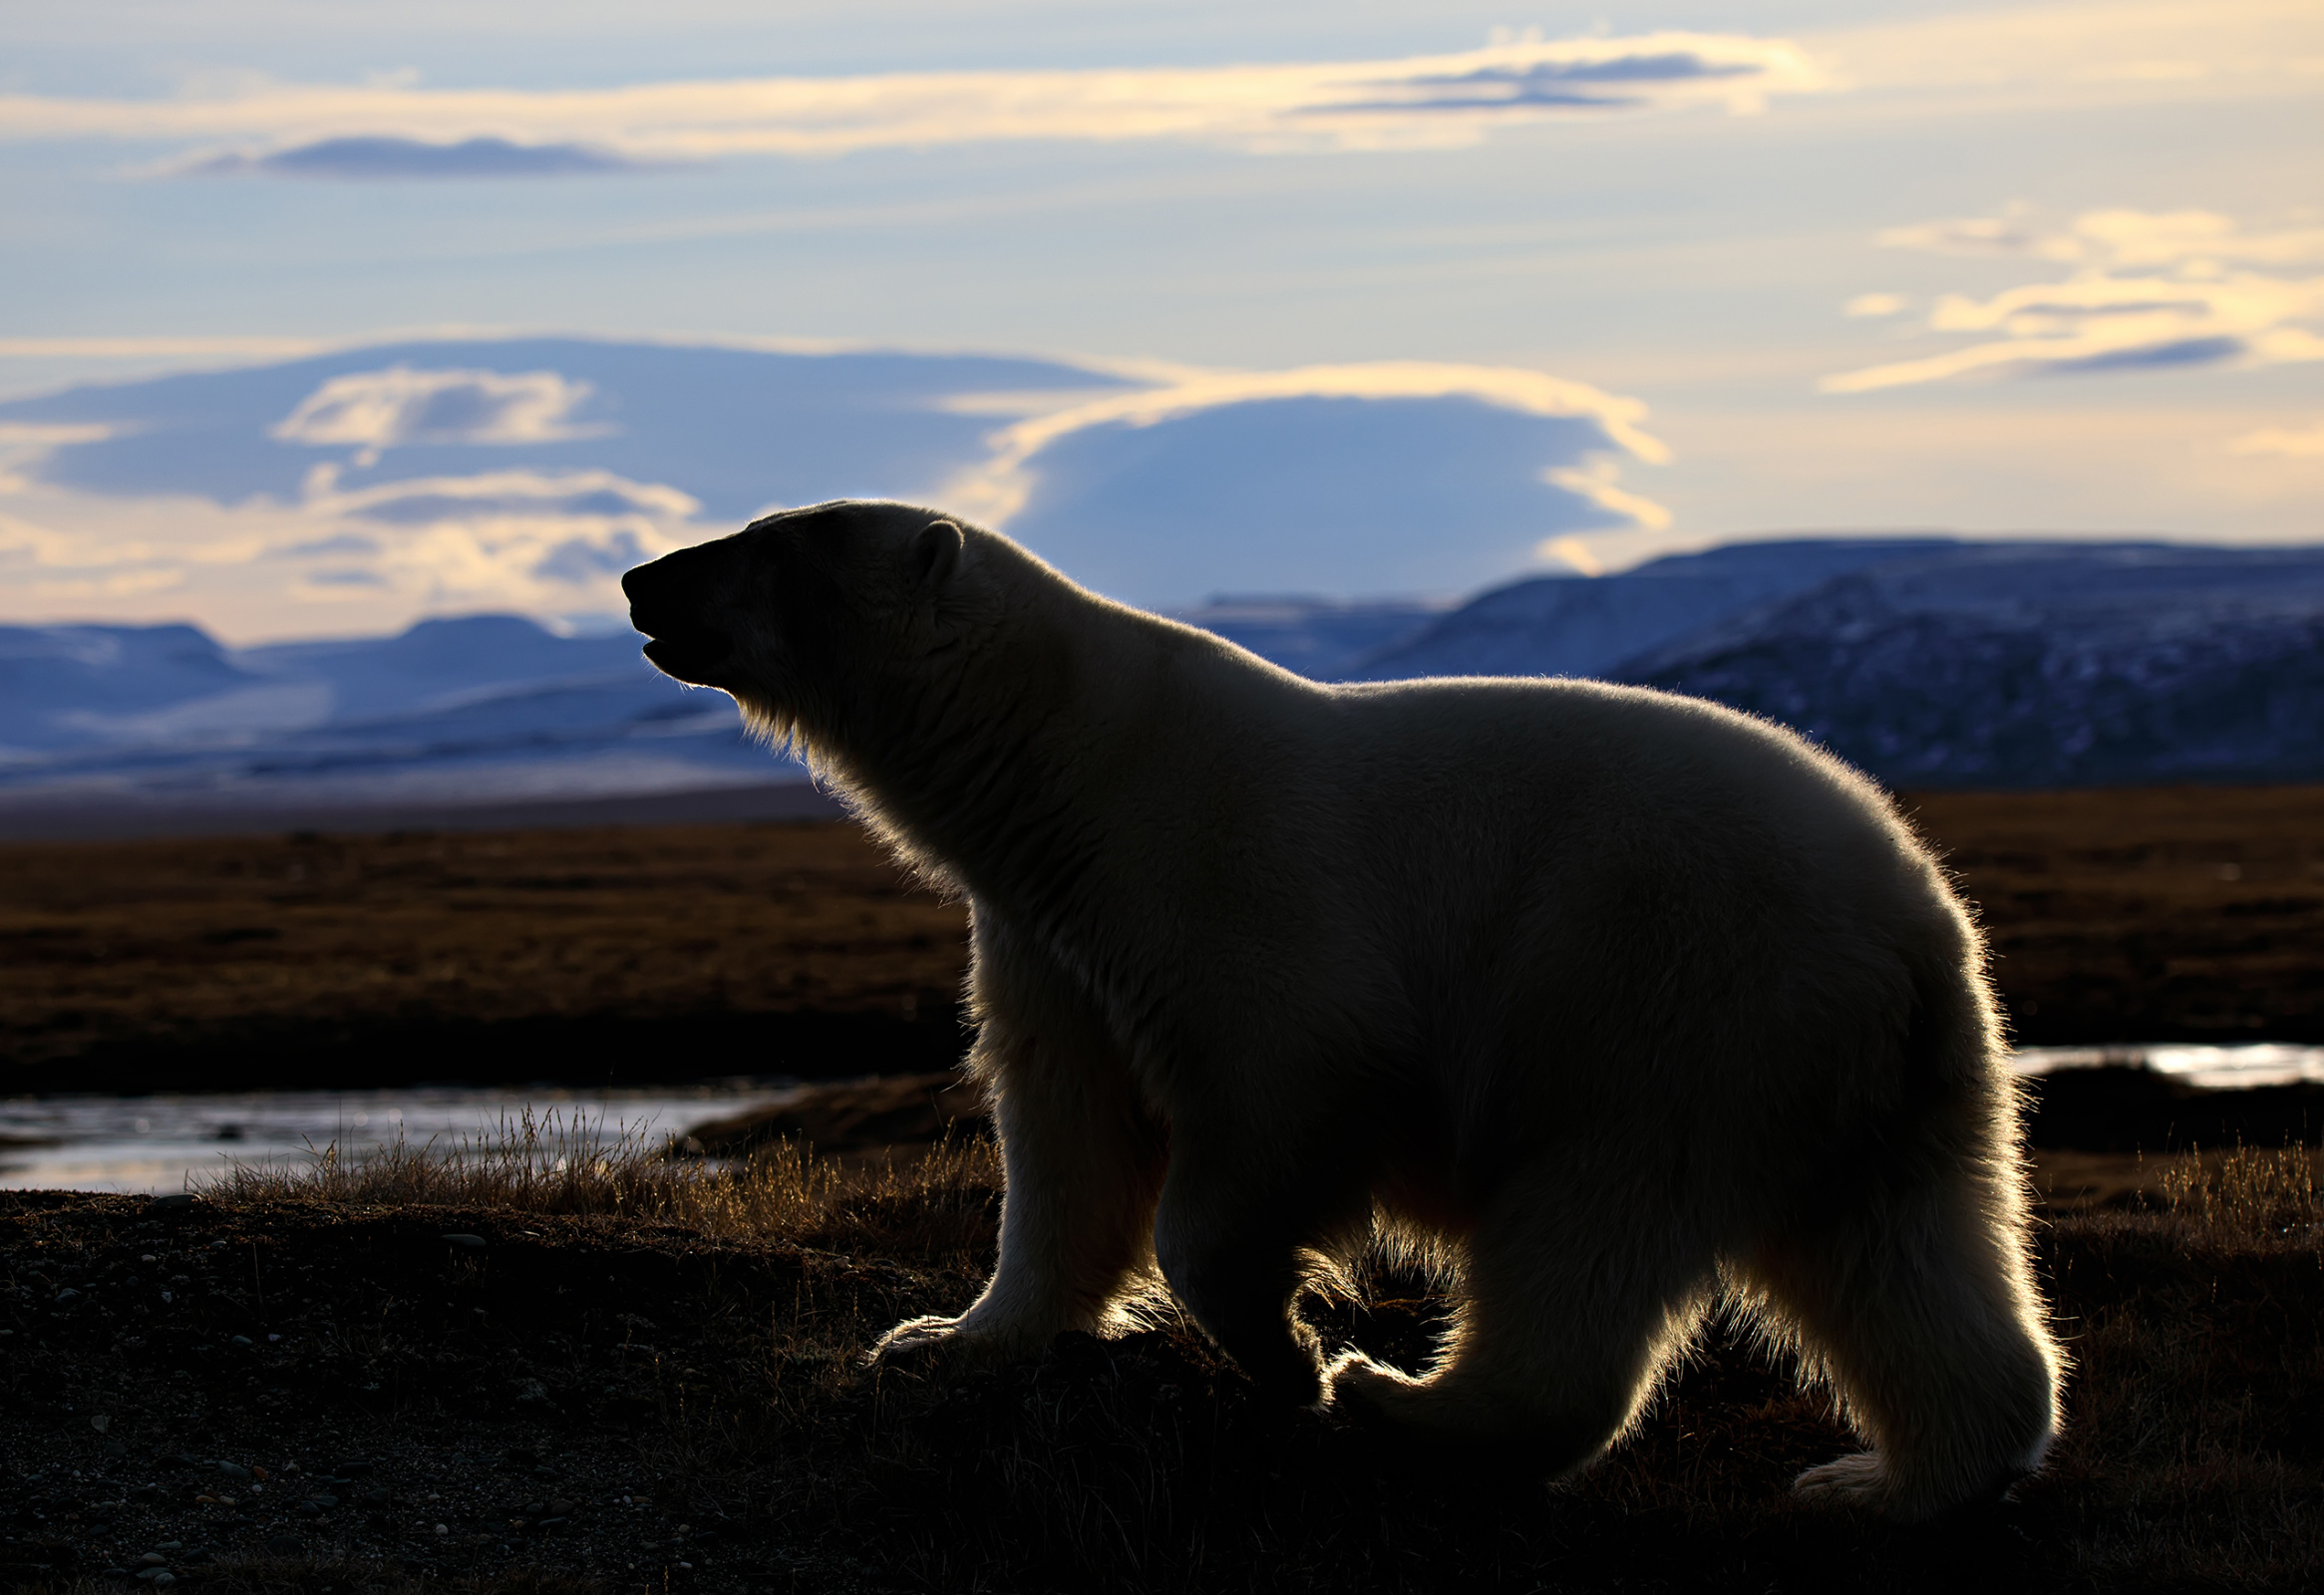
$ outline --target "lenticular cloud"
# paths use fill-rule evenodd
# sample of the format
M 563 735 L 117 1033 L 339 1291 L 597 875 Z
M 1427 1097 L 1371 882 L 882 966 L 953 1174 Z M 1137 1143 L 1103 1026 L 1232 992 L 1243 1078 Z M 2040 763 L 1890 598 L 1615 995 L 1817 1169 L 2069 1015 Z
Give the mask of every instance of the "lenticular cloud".
M 1819 385 L 1827 393 L 1856 393 L 1971 377 L 2068 375 L 2225 365 L 2262 366 L 2324 359 L 2324 276 L 2297 275 L 2279 269 L 2324 262 L 2324 228 L 2250 229 L 2214 212 L 2087 212 L 2066 229 L 2043 232 L 2017 215 L 1947 220 L 1888 229 L 1874 240 L 1886 247 L 2045 260 L 2078 267 L 2066 280 L 2023 285 L 1983 298 L 1954 294 L 1938 299 L 1927 321 L 1930 332 L 1984 334 L 1984 341 L 1921 357 L 1833 375 Z
M 1584 530 L 1656 524 L 1662 511 L 1621 483 L 1623 466 L 1664 458 L 1637 402 L 1526 369 L 1419 363 L 1326 366 L 1266 372 L 1179 372 L 1161 382 L 1090 363 L 882 351 L 829 352 L 537 338 L 434 342 L 354 349 L 287 364 L 91 388 L 0 404 L 0 585 L 17 617 L 195 618 L 240 636 L 390 627 L 432 612 L 502 608 L 545 617 L 619 613 L 618 572 L 656 553 L 721 534 L 770 509 L 847 495 L 928 501 L 1009 531 L 1100 591 L 1150 605 L 1187 602 L 1222 588 L 1364 593 L 1459 590 L 1528 568 L 1540 547 Z
M 663 83 L 555 91 L 436 90 L 397 86 L 268 86 L 235 98 L 131 102 L 0 95 L 0 139 L 105 138 L 191 143 L 196 151 L 167 169 L 258 170 L 319 176 L 570 174 L 582 161 L 604 170 L 738 155 L 826 156 L 998 141 L 1197 141 L 1256 150 L 1405 148 L 1472 143 L 1506 125 L 1704 107 L 1755 113 L 1776 97 L 1826 92 L 1828 75 L 1791 42 L 1742 35 L 1668 32 L 1622 38 L 1508 41 L 1466 52 L 1371 61 L 1152 69 L 926 73 Z M 216 149 L 216 141 L 255 141 L 263 147 Z
M 508 375 L 481 369 L 417 370 L 398 365 L 389 369 L 336 376 L 323 383 L 269 432 L 275 439 L 317 446 L 350 445 L 376 450 L 411 444 L 518 445 L 583 437 L 601 429 L 576 425 L 574 414 L 593 391 L 590 384 L 570 380 L 551 370 Z

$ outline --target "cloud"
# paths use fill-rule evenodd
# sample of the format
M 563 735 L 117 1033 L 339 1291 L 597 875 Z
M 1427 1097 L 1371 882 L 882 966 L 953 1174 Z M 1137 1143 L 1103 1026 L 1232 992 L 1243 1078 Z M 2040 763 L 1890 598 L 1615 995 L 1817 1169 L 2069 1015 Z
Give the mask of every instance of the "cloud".
M 327 147 L 583 148 L 623 160 L 696 160 L 723 155 L 832 156 L 870 149 L 928 148 L 1000 140 L 1195 140 L 1251 149 L 1357 149 L 1471 144 L 1503 125 L 1706 106 L 1755 113 L 1774 96 L 1816 94 L 1829 87 L 1824 70 L 1788 41 L 1729 34 L 1666 32 L 1623 38 L 1503 41 L 1476 51 L 1386 60 L 1165 69 L 929 73 L 658 83 L 589 90 L 428 90 L 405 84 L 260 86 L 235 95 L 149 102 L 0 95 L 0 140 L 96 138 L 166 142 L 269 141 L 271 154 L 226 153 L 225 160 L 266 164 Z
M 1962 378 L 2084 374 L 2224 365 L 2263 366 L 2324 359 L 2324 277 L 2277 276 L 2252 267 L 2324 261 L 2324 228 L 2246 229 L 2227 217 L 2204 211 L 2088 211 L 2063 230 L 2044 232 L 2016 219 L 1951 220 L 1890 229 L 1874 239 L 1883 245 L 1965 253 L 1960 239 L 1983 240 L 1981 252 L 2080 264 L 2083 268 L 2064 281 L 2029 284 L 1982 298 L 1952 294 L 1938 298 L 1925 324 L 1930 332 L 2002 334 L 1996 339 L 1919 358 L 1836 374 L 1819 384 L 1823 392 L 1848 394 Z
M 1852 319 L 1884 318 L 1902 313 L 1910 302 L 1902 295 L 1883 292 L 1872 292 L 1857 295 L 1846 301 L 1842 308 L 1842 315 Z
M 2016 205 L 1996 217 L 1953 218 L 1886 228 L 1873 237 L 1877 246 L 1966 255 L 2020 256 L 2130 270 L 2226 264 L 2279 265 L 2324 262 L 2324 227 L 2284 227 L 2262 230 L 2246 229 L 2224 214 L 2194 209 L 2166 212 L 2114 209 L 2085 212 L 2064 229 L 2045 231 L 2031 223 L 2029 206 Z
M 28 479 L 21 474 L 39 464 L 60 448 L 104 442 L 115 430 L 105 423 L 0 423 L 0 494 L 21 489 Z
M 1202 375 L 1149 392 L 1109 397 L 1030 419 L 994 435 L 992 460 L 948 486 L 944 499 L 1014 534 L 1072 575 L 1115 597 L 1157 606 L 1186 605 L 1217 591 L 1450 591 L 1505 576 L 1541 557 L 1540 546 L 1579 531 L 1667 525 L 1665 510 L 1617 485 L 1617 460 L 1664 461 L 1669 452 L 1643 429 L 1639 403 L 1524 369 L 1406 363 Z
M 0 337 L 0 359 L 149 359 L 182 357 L 287 358 L 314 352 L 325 345 L 314 339 L 265 336 L 202 337 L 198 336 L 115 336 L 107 337 Z
M 594 391 L 591 385 L 545 370 L 510 375 L 487 370 L 418 370 L 398 365 L 384 370 L 334 376 L 317 388 L 269 432 L 277 440 L 315 446 L 352 445 L 369 452 L 405 445 L 528 445 L 595 436 L 607 428 L 575 424 L 573 414 Z
M 565 176 L 651 169 L 659 162 L 643 162 L 613 152 L 575 143 L 519 144 L 503 138 L 474 137 L 448 144 L 393 136 L 343 136 L 255 154 L 221 153 L 188 162 L 178 168 L 190 174 L 227 174 L 249 172 L 300 177 L 363 180 Z
M 2270 456 L 2297 459 L 2324 459 L 2324 422 L 2319 422 L 2304 429 L 2266 428 L 2230 440 L 2226 446 L 2229 453 L 2244 456 Z
M 1585 418 L 1602 430 L 1610 447 L 1654 463 L 1668 459 L 1667 447 L 1639 429 L 1646 413 L 1644 404 L 1528 369 L 1422 362 L 1378 362 L 1262 372 L 1190 373 L 1166 385 L 1094 399 L 1038 415 L 993 435 L 991 458 L 943 485 L 944 501 L 994 525 L 1005 525 L 1024 505 L 1035 483 L 1032 461 L 1071 435 L 1101 428 L 1140 429 L 1225 407 L 1297 399 L 1429 400 L 1459 398 L 1537 417 Z
M 805 355 L 728 348 L 529 339 L 365 347 L 296 363 L 69 391 L 0 405 L 0 443 L 24 457 L 0 507 L 0 595 L 13 615 L 126 620 L 192 617 L 242 638 L 405 623 L 424 613 L 491 608 L 545 615 L 619 611 L 618 572 L 642 559 L 719 534 L 765 508 L 853 493 L 931 501 L 1021 535 L 1076 576 L 1148 603 L 1190 601 L 1215 590 L 1456 591 L 1543 564 L 1542 542 L 1664 525 L 1668 514 L 1621 479 L 1622 466 L 1668 458 L 1638 402 L 1527 369 L 1405 362 L 1246 372 L 1106 369 L 1092 364 L 878 350 Z M 619 414 L 618 431 L 591 426 L 596 414 Z
M 311 491 L 301 506 L 308 520 L 343 528 L 321 537 L 275 547 L 275 558 L 330 558 L 332 568 L 305 573 L 303 580 L 328 586 L 372 586 L 425 596 L 430 605 L 500 605 L 553 613 L 584 599 L 618 606 L 616 578 L 629 567 L 698 539 L 711 529 L 693 521 L 702 506 L 693 496 L 666 484 L 634 481 L 602 470 L 548 473 L 518 470 L 465 476 L 413 478 L 342 491 L 328 470 L 310 477 Z

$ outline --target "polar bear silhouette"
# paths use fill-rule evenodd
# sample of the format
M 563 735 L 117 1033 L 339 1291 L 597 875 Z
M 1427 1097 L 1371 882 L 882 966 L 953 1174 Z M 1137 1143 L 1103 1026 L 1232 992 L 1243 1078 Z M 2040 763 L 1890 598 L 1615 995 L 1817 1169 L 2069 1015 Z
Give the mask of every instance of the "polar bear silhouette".
M 2038 1465 L 2055 1429 L 2061 1364 L 2030 1269 L 2017 1104 L 1975 929 L 1929 854 L 1868 780 L 1779 727 L 1681 696 L 1578 680 L 1449 680 L 1318 686 L 1209 634 L 1094 596 L 1001 536 L 901 503 L 839 501 L 782 513 L 627 573 L 632 619 L 659 669 L 733 695 L 759 730 L 799 746 L 900 857 L 972 905 L 972 1070 L 990 1097 L 1007 1178 L 996 1271 L 966 1313 L 898 1324 L 880 1347 L 999 1359 L 1035 1354 L 1063 1330 L 1114 1330 L 1154 1274 L 1252 1381 L 1289 1404 L 1328 1404 L 1556 1476 L 1583 1467 L 1631 1426 L 1662 1374 L 1724 1293 L 1827 1382 L 1870 1448 L 1806 1472 L 1796 1487 L 1911 1518 L 1994 1493 Z M 1328 1365 L 1296 1305 L 1309 1280 L 1384 1240 L 1447 1258 L 1458 1312 L 1431 1366 L 1407 1373 L 1350 1352 Z

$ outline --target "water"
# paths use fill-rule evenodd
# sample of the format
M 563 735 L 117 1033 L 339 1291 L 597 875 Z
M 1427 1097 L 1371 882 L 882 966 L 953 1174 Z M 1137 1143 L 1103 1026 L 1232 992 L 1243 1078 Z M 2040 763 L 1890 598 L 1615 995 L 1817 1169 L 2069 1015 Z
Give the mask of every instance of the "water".
M 548 1085 L 488 1087 L 433 1086 L 367 1091 L 296 1091 L 137 1096 L 60 1095 L 0 1101 L 0 1188 L 166 1193 L 196 1187 L 238 1163 L 263 1165 L 301 1164 L 335 1141 L 343 1157 L 402 1141 L 451 1148 L 465 1138 L 491 1138 L 525 1110 L 577 1127 L 584 1143 L 607 1145 L 627 1136 L 654 1143 L 701 1120 L 758 1107 L 781 1097 L 798 1082 L 781 1079 L 635 1091 L 572 1089 Z
M 402 1141 L 451 1147 L 464 1138 L 491 1137 L 525 1109 L 580 1125 L 586 1138 L 604 1145 L 627 1135 L 655 1142 L 700 1120 L 770 1104 L 798 1085 L 788 1079 L 735 1081 L 713 1086 L 633 1091 L 592 1091 L 553 1087 L 425 1087 L 357 1092 L 322 1091 L 129 1097 L 67 1095 L 0 1101 L 0 1187 L 147 1192 L 191 1189 L 234 1164 L 298 1164 L 335 1141 L 343 1156 Z M 2252 1043 L 2239 1046 L 2142 1045 L 2095 1048 L 2028 1048 L 2015 1055 L 2020 1073 L 2036 1077 L 2067 1069 L 2113 1066 L 2143 1067 L 2205 1090 L 2324 1081 L 2324 1048 Z
M 2266 1043 L 2225 1046 L 2164 1044 L 2078 1048 L 2061 1047 L 2021 1049 L 2015 1056 L 2020 1074 L 2037 1077 L 2065 1069 L 2104 1067 L 2140 1067 L 2202 1090 L 2229 1090 L 2304 1083 L 2324 1083 L 2324 1048 Z

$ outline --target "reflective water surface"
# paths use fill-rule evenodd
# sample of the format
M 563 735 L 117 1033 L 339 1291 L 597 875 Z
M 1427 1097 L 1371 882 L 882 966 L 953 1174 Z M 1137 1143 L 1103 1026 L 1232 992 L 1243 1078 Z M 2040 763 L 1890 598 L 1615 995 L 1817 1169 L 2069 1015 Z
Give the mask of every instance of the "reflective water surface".
M 577 1127 L 582 1144 L 608 1144 L 628 1135 L 657 1141 L 698 1121 L 773 1101 L 798 1083 L 787 1079 L 753 1079 L 699 1087 L 622 1091 L 554 1086 L 432 1086 L 364 1091 L 293 1091 L 138 1096 L 61 1095 L 0 1101 L 0 1187 L 143 1192 L 196 1188 L 236 1163 L 297 1164 L 335 1143 L 343 1156 L 401 1141 L 450 1149 L 466 1138 L 495 1138 L 529 1109 L 537 1120 L 554 1114 L 558 1128 Z
M 493 1138 L 526 1112 L 579 1127 L 584 1143 L 610 1144 L 626 1135 L 658 1141 L 703 1119 L 770 1103 L 799 1084 L 789 1079 L 750 1079 L 696 1087 L 630 1091 L 576 1089 L 551 1085 L 482 1087 L 436 1086 L 368 1091 L 281 1091 L 130 1097 L 66 1095 L 0 1100 L 0 1187 L 144 1192 L 190 1189 L 240 1163 L 294 1164 L 335 1143 L 343 1156 L 399 1141 L 450 1148 L 467 1138 Z M 2206 1090 L 2324 1081 L 2324 1048 L 2273 1044 L 2207 1046 L 2158 1044 L 2089 1048 L 2029 1048 L 2016 1054 L 2019 1071 L 2033 1077 L 2067 1069 L 2113 1066 L 2144 1067 Z

